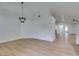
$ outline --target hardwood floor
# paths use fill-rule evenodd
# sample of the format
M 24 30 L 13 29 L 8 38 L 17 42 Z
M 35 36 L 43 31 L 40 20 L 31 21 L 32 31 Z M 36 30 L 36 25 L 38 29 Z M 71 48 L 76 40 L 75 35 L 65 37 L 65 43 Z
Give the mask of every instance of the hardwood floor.
M 54 41 L 55 42 L 49 42 L 40 40 L 32 39 L 34 38 L 30 38 L 28 39 L 21 39 L 13 41 L 8 42 L 1 44 L 0 45 L 0 55 L 3 56 L 72 56 L 79 55 L 79 46 L 74 44 L 68 43 L 70 42 L 66 43 L 61 39 L 59 39 L 59 38 Z

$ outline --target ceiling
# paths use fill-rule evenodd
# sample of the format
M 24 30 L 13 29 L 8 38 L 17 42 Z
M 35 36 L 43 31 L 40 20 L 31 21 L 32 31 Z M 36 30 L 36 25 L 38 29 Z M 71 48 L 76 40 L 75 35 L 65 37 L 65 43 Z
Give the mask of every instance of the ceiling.
M 71 22 L 73 18 L 78 19 L 79 19 L 79 2 L 25 2 L 24 6 L 25 8 L 26 9 L 30 7 L 28 6 L 35 6 L 40 5 L 38 6 L 43 6 L 47 7 L 49 11 L 51 14 L 52 15 L 58 20 L 56 21 L 63 21 L 59 19 L 63 18 L 62 17 L 63 15 L 65 19 L 66 20 L 64 21 Z M 3 2 L 5 3 L 1 2 L 0 3 L 0 9 L 8 10 L 16 13 L 17 12 L 19 12 L 19 9 L 18 9 L 20 6 L 20 2 L 15 3 L 17 2 Z

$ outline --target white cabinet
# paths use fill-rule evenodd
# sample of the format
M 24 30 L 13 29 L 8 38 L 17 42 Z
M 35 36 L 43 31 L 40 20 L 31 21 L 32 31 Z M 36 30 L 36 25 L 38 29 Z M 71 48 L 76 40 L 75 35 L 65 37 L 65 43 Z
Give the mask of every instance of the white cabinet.
M 77 33 L 76 36 L 76 44 L 79 44 L 79 33 Z

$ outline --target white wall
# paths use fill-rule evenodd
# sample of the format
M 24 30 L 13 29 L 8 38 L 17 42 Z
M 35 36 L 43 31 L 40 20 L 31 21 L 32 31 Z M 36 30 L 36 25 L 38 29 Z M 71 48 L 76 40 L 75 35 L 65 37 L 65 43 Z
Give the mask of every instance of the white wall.
M 21 25 L 21 38 L 34 38 L 48 41 L 53 41 L 55 38 L 55 18 L 52 16 L 50 14 L 47 8 L 44 7 L 46 6 L 40 6 L 42 7 L 35 5 L 37 6 L 33 5 L 35 6 L 30 7 L 32 6 L 28 6 L 31 8 L 27 8 L 25 11 L 26 11 L 26 15 L 25 15 L 27 19 L 24 24 Z M 37 17 L 38 14 L 40 14 L 40 18 Z
M 79 33 L 79 24 L 75 24 L 71 23 L 66 25 L 68 26 L 68 33 L 70 34 L 74 34 Z
M 75 34 L 75 25 L 71 23 L 71 24 L 68 25 L 68 33 L 71 34 Z
M 8 11 L 10 10 L 5 10 L 1 8 L 0 9 L 0 43 L 13 40 L 17 39 L 19 37 L 20 29 L 19 31 L 20 27 L 20 21 L 19 23 L 17 17 L 18 15 L 19 14 L 12 12 Z
M 48 41 L 52 41 L 55 40 L 55 18 L 52 16 L 50 14 L 48 10 L 45 6 L 39 6 L 36 5 L 32 6 L 27 6 L 29 7 L 25 9 L 25 11 L 24 15 L 26 18 L 27 19 L 24 24 L 21 24 L 18 18 L 20 15 L 21 17 L 21 15 L 17 9 L 16 8 L 14 9 L 18 11 L 16 12 L 12 12 L 12 11 L 1 8 L 0 9 L 0 43 L 9 41 L 14 40 L 16 40 L 18 38 L 34 38 Z M 38 14 L 40 14 L 40 18 L 37 17 Z

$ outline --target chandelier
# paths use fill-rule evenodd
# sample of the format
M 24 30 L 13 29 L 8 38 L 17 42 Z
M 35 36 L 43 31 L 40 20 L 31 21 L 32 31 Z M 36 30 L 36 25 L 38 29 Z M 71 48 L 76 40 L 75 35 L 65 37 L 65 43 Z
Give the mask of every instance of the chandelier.
M 24 2 L 21 2 L 21 9 L 22 13 L 21 11 L 22 14 L 20 18 L 19 16 L 19 20 L 22 22 L 20 23 L 24 23 L 26 19 L 23 15 L 23 6 Z

